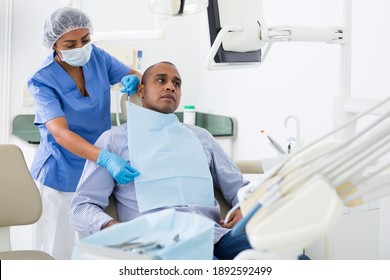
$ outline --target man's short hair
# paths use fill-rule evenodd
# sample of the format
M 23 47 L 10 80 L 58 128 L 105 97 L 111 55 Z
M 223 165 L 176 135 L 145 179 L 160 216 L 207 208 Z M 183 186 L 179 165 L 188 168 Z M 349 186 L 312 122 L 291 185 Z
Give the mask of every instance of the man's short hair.
M 148 67 L 144 72 L 142 76 L 141 83 L 141 84 L 145 84 L 147 80 L 149 77 L 150 73 L 149 73 L 151 69 L 155 66 L 159 64 L 168 64 L 173 66 L 176 67 L 174 64 L 168 61 L 163 61 L 156 63 Z

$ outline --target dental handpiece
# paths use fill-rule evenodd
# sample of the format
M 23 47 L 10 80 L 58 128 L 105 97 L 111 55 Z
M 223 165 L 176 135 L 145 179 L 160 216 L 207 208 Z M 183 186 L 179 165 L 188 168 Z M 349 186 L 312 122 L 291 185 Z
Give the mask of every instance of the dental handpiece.
M 267 133 L 266 135 L 267 137 L 270 142 L 271 146 L 278 152 L 282 154 L 286 154 L 285 150 L 270 136 Z M 264 130 L 261 130 L 261 133 L 265 133 Z

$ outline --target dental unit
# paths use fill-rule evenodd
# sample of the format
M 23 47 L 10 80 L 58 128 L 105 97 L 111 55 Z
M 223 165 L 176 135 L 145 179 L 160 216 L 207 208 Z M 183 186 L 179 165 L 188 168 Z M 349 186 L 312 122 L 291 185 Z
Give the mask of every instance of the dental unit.
M 343 207 L 354 207 L 390 195 L 389 177 L 390 163 L 386 161 L 373 171 L 369 172 L 369 168 L 375 167 L 376 163 L 390 154 L 390 125 L 389 121 L 390 111 L 385 113 L 359 132 L 348 139 L 335 141 L 324 141 L 332 134 L 388 102 L 390 96 L 369 109 L 353 118 L 310 144 L 287 155 L 280 164 L 257 181 L 245 187 L 239 195 L 241 201 L 233 209 L 240 207 L 243 213 L 243 219 L 238 222 L 233 229 L 232 234 L 237 235 L 245 230 L 254 249 L 254 252 L 243 252 L 241 258 L 255 257 L 265 259 L 270 252 L 278 254 L 282 258 L 295 258 L 303 248 L 309 245 L 317 238 L 329 231 L 341 215 Z M 231 212 L 228 212 L 227 221 Z

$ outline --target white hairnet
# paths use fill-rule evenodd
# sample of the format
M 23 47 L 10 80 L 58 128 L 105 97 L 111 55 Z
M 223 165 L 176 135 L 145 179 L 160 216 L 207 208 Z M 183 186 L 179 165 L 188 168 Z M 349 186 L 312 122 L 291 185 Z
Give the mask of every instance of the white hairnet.
M 58 39 L 64 34 L 76 29 L 84 28 L 88 29 L 92 35 L 93 29 L 91 21 L 87 15 L 78 9 L 70 7 L 64 7 L 56 10 L 47 18 L 44 25 L 43 34 L 43 43 L 46 48 L 51 49 Z

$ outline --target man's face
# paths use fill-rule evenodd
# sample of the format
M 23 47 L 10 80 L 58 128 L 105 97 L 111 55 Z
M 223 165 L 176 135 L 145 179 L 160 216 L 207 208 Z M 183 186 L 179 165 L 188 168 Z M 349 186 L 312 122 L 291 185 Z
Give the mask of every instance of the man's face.
M 144 85 L 141 85 L 138 93 L 142 100 L 142 105 L 144 108 L 153 110 L 162 113 L 172 113 L 179 107 L 181 96 L 181 79 L 177 69 L 175 66 L 165 63 L 160 63 L 155 65 L 151 68 Z

